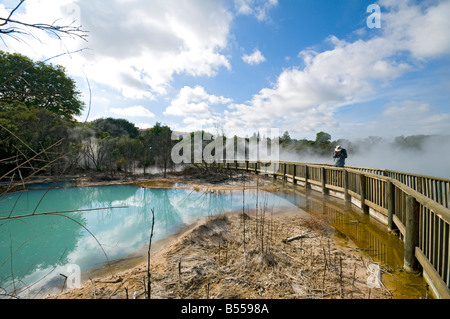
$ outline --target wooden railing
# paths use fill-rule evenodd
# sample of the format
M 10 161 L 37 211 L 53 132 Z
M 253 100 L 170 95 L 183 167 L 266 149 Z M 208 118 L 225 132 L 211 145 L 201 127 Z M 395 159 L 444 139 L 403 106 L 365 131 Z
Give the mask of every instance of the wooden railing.
M 416 271 L 421 267 L 425 278 L 438 298 L 450 298 L 450 211 L 449 207 L 450 189 L 450 179 L 413 174 L 389 170 L 350 166 L 343 168 L 338 168 L 328 164 L 319 164 L 288 162 L 280 162 L 268 167 L 266 162 L 235 161 L 231 163 L 224 163 L 224 167 L 248 171 L 258 174 L 271 175 L 275 178 L 281 178 L 287 182 L 320 192 L 324 194 L 338 197 L 350 202 L 367 214 L 385 224 L 389 231 L 398 230 L 399 236 L 404 243 L 404 268 L 408 271 Z

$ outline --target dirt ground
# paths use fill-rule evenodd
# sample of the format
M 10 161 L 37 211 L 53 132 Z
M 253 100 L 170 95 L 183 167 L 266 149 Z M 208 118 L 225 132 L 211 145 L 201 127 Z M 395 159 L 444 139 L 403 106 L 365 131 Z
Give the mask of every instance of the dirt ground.
M 253 212 L 233 212 L 199 221 L 164 242 L 156 243 L 152 248 L 150 264 L 150 299 L 201 299 L 205 298 L 236 299 L 288 299 L 292 298 L 335 299 L 389 299 L 394 297 L 382 284 L 379 288 L 370 288 L 367 281 L 371 273 L 369 269 L 370 259 L 353 246 L 341 245 L 333 238 L 334 230 L 319 220 L 297 212 L 287 211 L 276 214 L 261 211 L 257 214 Z M 55 299 L 137 299 L 148 298 L 147 255 L 138 265 L 125 269 L 113 269 L 113 275 L 109 274 L 93 276 L 86 280 L 81 288 L 71 290 L 49 297 Z M 285 239 L 300 236 L 290 241 Z

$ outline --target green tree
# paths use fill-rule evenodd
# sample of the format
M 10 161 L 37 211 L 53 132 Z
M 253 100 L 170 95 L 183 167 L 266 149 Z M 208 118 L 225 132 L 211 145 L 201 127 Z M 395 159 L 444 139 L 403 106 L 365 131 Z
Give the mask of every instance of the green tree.
M 134 124 L 124 119 L 104 118 L 99 119 L 95 120 L 91 123 L 102 132 L 107 132 L 110 136 L 115 137 L 123 137 L 128 136 L 131 138 L 135 138 L 139 136 L 139 132 L 138 128 L 136 128 Z
M 423 135 L 413 135 L 405 137 L 403 135 L 395 138 L 393 145 L 397 148 L 404 149 L 419 150 L 422 148 L 429 136 Z
M 47 110 L 33 107 L 30 108 L 23 104 L 17 103 L 13 107 L 5 111 L 0 111 L 0 138 L 2 142 L 0 144 L 0 159 L 10 158 L 11 160 L 2 163 L 0 167 L 0 172 L 4 173 L 9 171 L 15 166 L 24 163 L 17 173 L 25 175 L 29 172 L 35 172 L 49 163 L 54 163 L 47 168 L 56 169 L 61 164 L 65 153 L 67 153 L 69 145 L 68 132 L 72 125 L 59 116 Z
M 325 132 L 320 131 L 322 132 L 317 133 L 315 142 L 313 144 L 313 152 L 319 155 L 323 156 L 328 155 L 331 151 L 332 147 L 331 142 L 331 135 Z
M 281 145 L 287 145 L 291 143 L 292 141 L 292 140 L 288 131 L 285 131 L 283 135 L 280 137 L 279 141 Z
M 135 173 L 137 167 L 143 156 L 144 148 L 143 142 L 139 139 L 133 138 L 126 136 L 118 139 L 116 145 L 115 154 L 121 167 L 124 171 L 129 172 Z
M 147 132 L 151 147 L 152 152 L 151 152 L 155 160 L 157 166 L 162 168 L 164 176 L 165 178 L 168 168 L 173 164 L 171 156 L 172 146 L 175 144 L 172 140 L 172 130 L 167 126 L 162 126 L 161 123 L 157 122 L 154 127 Z
M 15 53 L 11 54 L 0 51 L 0 106 L 3 110 L 14 107 L 19 102 L 23 105 L 45 109 L 62 117 L 68 120 L 74 120 L 74 116 L 80 115 L 85 104 L 80 100 L 81 93 L 76 88 L 75 81 L 66 75 L 66 70 L 61 66 L 56 66 L 42 62 L 35 62 L 25 56 Z
M 325 132 L 322 131 L 316 134 L 316 140 L 315 142 L 319 144 L 324 145 L 329 144 L 331 141 L 331 135 Z

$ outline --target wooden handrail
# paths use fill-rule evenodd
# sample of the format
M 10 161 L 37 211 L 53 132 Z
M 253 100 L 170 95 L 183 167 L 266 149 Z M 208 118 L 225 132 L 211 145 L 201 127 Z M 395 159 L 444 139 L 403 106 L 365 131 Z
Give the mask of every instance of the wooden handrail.
M 404 266 L 406 270 L 415 270 L 415 263 L 419 263 L 427 273 L 427 278 L 432 281 L 435 293 L 441 297 L 450 298 L 450 179 L 418 174 L 412 174 L 384 169 L 350 166 L 343 168 L 335 167 L 331 164 L 307 163 L 279 161 L 279 165 L 275 171 L 265 171 L 261 165 L 255 165 L 250 171 L 257 173 L 273 174 L 274 178 L 282 177 L 285 182 L 289 178 L 295 184 L 302 183 L 307 188 L 311 188 L 324 194 L 335 192 L 343 194 L 344 199 L 353 203 L 352 197 L 359 201 L 361 210 L 388 225 L 388 230 L 392 230 L 396 226 L 399 230 L 405 245 L 405 257 Z M 243 168 L 236 165 L 236 169 L 245 169 L 249 167 L 248 162 Z M 262 165 L 271 161 L 259 161 Z M 448 224 L 444 227 L 440 224 Z M 304 169 L 298 167 L 303 165 Z

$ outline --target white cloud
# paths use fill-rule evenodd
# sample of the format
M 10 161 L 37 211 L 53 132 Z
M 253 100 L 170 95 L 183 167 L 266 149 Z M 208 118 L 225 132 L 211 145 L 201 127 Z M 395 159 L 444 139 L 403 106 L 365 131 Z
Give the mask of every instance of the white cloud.
M 148 129 L 153 127 L 153 125 L 149 123 L 137 123 L 136 126 L 137 127 L 141 129 Z
M 188 131 L 192 131 L 201 129 L 205 129 L 206 131 L 210 131 L 218 121 L 219 119 L 215 117 L 201 118 L 191 117 L 187 117 L 183 119 L 183 123 L 189 128 Z
M 16 50 L 35 59 L 41 59 L 66 50 L 72 51 L 89 45 L 89 50 L 76 54 L 59 58 L 56 62 L 66 66 L 71 74 L 82 76 L 81 67 L 91 81 L 110 86 L 122 93 L 127 98 L 144 98 L 151 99 L 166 93 L 175 74 L 186 74 L 192 76 L 214 76 L 222 68 L 232 68 L 228 59 L 222 52 L 227 48 L 232 14 L 226 10 L 224 1 L 212 1 L 194 0 L 186 1 L 172 0 L 158 1 L 152 0 L 108 1 L 70 0 L 57 1 L 47 0 L 24 1 L 23 8 L 15 17 L 24 21 L 46 23 L 52 23 L 63 16 L 63 22 L 74 16 L 78 16 L 83 28 L 89 32 L 89 43 L 67 39 L 63 43 L 47 34 L 35 33 L 40 41 L 35 47 L 31 38 L 27 43 L 21 43 L 6 37 L 6 44 L 10 50 Z
M 397 2 L 385 0 L 381 2 L 391 10 L 383 13 L 382 32 L 368 39 L 348 42 L 331 35 L 327 40 L 332 47 L 328 50 L 319 53 L 309 50 L 300 51 L 299 56 L 303 62 L 303 68 L 293 67 L 286 69 L 280 74 L 272 87 L 261 89 L 247 104 L 231 105 L 225 115 L 230 125 L 241 126 L 273 126 L 278 123 L 293 131 L 304 132 L 311 130 L 318 130 L 338 124 L 333 115 L 340 107 L 375 98 L 381 88 L 385 88 L 392 81 L 420 66 L 423 59 L 429 58 L 450 53 L 450 39 L 447 35 L 449 29 L 450 3 L 442 1 L 425 8 L 405 2 Z M 429 127 L 437 120 L 433 117 L 428 117 Z M 429 36 L 417 30 L 421 28 L 426 28 Z M 395 108 L 384 112 L 395 112 Z M 439 121 L 441 129 L 443 123 Z
M 134 1 L 133 5 L 126 3 L 112 3 L 107 10 L 99 8 L 90 1 L 83 2 L 82 12 L 86 12 L 86 28 L 95 30 L 90 41 L 95 45 L 90 74 L 109 73 L 107 68 L 112 68 L 115 72 L 114 83 L 129 89 L 131 96 L 141 97 L 138 92 L 155 95 L 165 94 L 175 74 L 187 74 L 193 76 L 214 76 L 220 68 L 232 68 L 226 56 L 220 52 L 226 48 L 229 34 L 229 25 L 233 16 L 226 12 L 221 2 L 212 3 L 198 0 L 180 2 L 176 0 L 156 1 L 143 1 Z M 111 76 L 106 77 L 101 81 L 107 84 L 111 82 Z
M 399 50 L 402 49 L 408 50 L 413 56 L 420 59 L 436 57 L 450 53 L 450 38 L 447 31 L 450 30 L 450 21 L 448 17 L 450 14 L 450 1 L 446 0 L 438 1 L 433 5 L 428 6 L 429 2 L 424 2 L 417 5 L 412 5 L 407 1 L 381 0 L 380 3 L 388 9 L 388 12 L 382 14 L 383 23 L 386 23 L 386 28 L 382 28 L 385 32 L 385 36 L 396 42 Z
M 407 117 L 416 116 L 422 117 L 423 115 L 428 113 L 431 109 L 430 105 L 426 103 L 422 103 L 414 101 L 404 101 L 399 103 L 390 103 L 383 111 L 382 115 L 389 117 L 398 118 L 406 114 L 410 115 Z
M 406 70 L 407 66 L 387 60 L 395 51 L 382 40 L 378 39 L 349 43 L 332 38 L 333 49 L 320 53 L 302 52 L 305 67 L 301 69 L 295 67 L 284 70 L 279 76 L 273 87 L 261 89 L 247 104 L 233 105 L 230 109 L 230 116 L 238 117 L 254 126 L 260 123 L 267 124 L 275 119 L 284 119 L 289 120 L 297 115 L 303 118 L 305 122 L 324 125 L 332 120 L 332 114 L 339 106 L 356 102 L 374 92 L 373 82 L 389 80 L 396 78 Z M 382 51 L 376 50 L 380 45 L 384 45 Z M 304 127 L 310 127 L 304 122 Z M 294 127 L 299 128 L 296 124 Z
M 253 53 L 250 55 L 245 55 L 242 57 L 243 61 L 251 65 L 256 65 L 266 61 L 265 57 L 262 54 L 258 49 L 255 49 Z
M 177 97 L 173 100 L 164 113 L 165 115 L 184 116 L 189 117 L 194 116 L 204 118 L 211 116 L 212 112 L 212 105 L 232 103 L 232 100 L 221 96 L 209 95 L 202 86 L 191 87 L 185 86 L 180 91 Z
M 235 0 L 234 3 L 238 14 L 249 15 L 254 15 L 259 21 L 263 21 L 268 19 L 268 12 L 274 7 L 278 6 L 278 0 Z
M 138 117 L 143 118 L 141 117 L 150 118 L 154 118 L 155 114 L 149 111 L 149 110 L 142 106 L 131 106 L 133 107 L 123 108 L 111 108 L 109 111 L 117 115 L 127 117 Z

